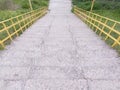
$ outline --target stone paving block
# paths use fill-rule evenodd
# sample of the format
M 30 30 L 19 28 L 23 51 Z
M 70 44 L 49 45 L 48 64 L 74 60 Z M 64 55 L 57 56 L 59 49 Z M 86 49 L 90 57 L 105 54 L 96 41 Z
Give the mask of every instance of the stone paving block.
M 120 79 L 120 67 L 115 66 L 107 67 L 103 66 L 105 67 L 101 66 L 102 67 L 96 67 L 92 66 L 94 67 L 84 67 L 83 70 L 85 77 L 89 79 L 98 79 L 102 80 L 100 79 L 105 80 L 103 79 L 108 80 L 116 80 Z
M 33 58 L 34 65 L 37 66 L 79 66 L 80 65 L 79 62 L 75 62 L 75 60 L 74 59 L 70 59 L 66 57 L 65 57 L 63 61 L 61 56 L 59 59 L 59 56 L 55 55 L 51 56 L 39 57 Z M 61 59 L 60 60 L 60 58 L 61 58 Z M 77 60 L 76 59 L 76 61 L 77 61 Z
M 64 56 L 67 56 L 67 57 L 69 56 L 69 58 L 74 48 L 74 46 L 66 46 L 66 43 L 65 46 L 62 47 L 60 43 L 58 47 L 55 46 L 45 46 L 45 47 L 43 47 L 43 50 L 42 50 L 43 52 L 40 53 L 45 53 L 46 55 L 56 55 L 56 54 L 60 56 L 62 54 L 63 56 L 60 57 L 64 57 L 65 59 L 66 57 L 64 57 Z M 62 54 L 63 52 L 65 55 Z M 71 48 L 71 50 L 69 50 Z M 60 54 L 60 55 L 59 54 Z
M 106 58 L 110 59 L 113 58 L 115 59 L 115 57 L 117 61 L 118 54 L 115 52 L 111 50 L 102 50 L 98 49 L 94 50 L 90 50 L 86 51 L 88 49 L 84 50 L 86 49 L 81 50 L 80 47 L 78 52 L 80 56 L 81 55 L 82 55 L 86 58 L 91 58 L 92 59 L 97 58 L 95 57 L 100 58 L 102 57 L 103 59 Z M 113 56 L 114 54 L 114 58 Z M 107 53 L 107 51 L 108 51 L 108 52 Z M 94 57 L 95 58 L 93 58 L 93 57 Z
M 31 47 L 33 48 L 26 49 L 26 47 L 16 46 L 17 48 L 14 50 L 18 50 L 20 52 L 25 52 L 27 55 L 28 52 L 31 53 L 29 52 L 34 53 L 39 53 L 40 55 L 42 46 L 41 44 L 40 48 L 36 47 Z M 11 50 L 11 51 L 11 52 L 15 53 L 15 51 L 12 51 L 14 49 L 14 47 L 10 47 L 9 50 Z M 33 53 L 32 55 L 34 56 Z M 8 51 L 7 53 L 9 53 Z M 25 58 L 25 57 L 24 56 L 24 58 Z
M 4 83 L 4 87 L 0 90 L 23 90 L 22 83 L 21 81 L 7 81 Z
M 80 60 L 82 68 L 83 67 L 94 67 L 92 66 L 97 67 L 106 67 L 119 66 L 118 62 L 119 62 L 117 58 L 106 58 L 102 59 L 96 58 L 85 58 L 82 60 L 83 59 Z
M 0 80 L 0 90 L 4 90 L 5 86 L 4 88 L 4 82 L 5 84 L 4 80 Z
M 83 79 L 84 77 L 81 69 L 76 67 L 67 67 L 53 66 L 49 66 L 45 67 L 47 66 L 43 67 L 44 66 L 40 67 L 37 67 L 32 70 L 34 70 L 31 76 L 31 78 L 38 79 L 48 79 L 52 78 L 55 79 L 53 78 L 61 79 L 59 78 L 64 79 Z
M 15 59 L 19 60 L 17 59 L 21 59 L 22 62 L 22 59 L 28 59 L 28 62 L 31 57 L 41 56 L 41 54 L 40 50 L 37 51 L 33 50 L 29 49 L 31 50 L 26 49 L 25 51 L 20 50 L 17 52 L 13 51 L 9 52 L 11 51 L 5 53 L 5 54 L 1 56 L 1 60 L 10 60 L 12 57 L 13 61 Z M 11 54 L 10 55 L 10 53 L 11 53 Z M 11 55 L 12 55 L 12 56 L 11 57 Z
M 51 22 L 53 22 L 54 18 L 54 16 L 49 14 L 49 12 L 46 16 L 39 20 L 37 20 L 39 21 L 34 24 L 35 27 L 38 26 L 36 27 L 41 26 L 47 26 L 45 25 L 50 26 L 51 26 Z
M 120 90 L 120 81 L 118 80 L 92 80 L 94 81 L 90 81 L 89 84 L 89 90 Z
M 31 64 L 31 59 L 29 58 L 23 58 L 25 57 L 19 58 L 9 58 L 5 57 L 7 58 L 1 58 L 0 61 L 0 66 L 30 66 Z
M 18 80 L 27 79 L 28 77 L 30 68 L 28 67 L 0 67 L 0 79 L 11 80 Z
M 87 90 L 87 84 L 85 80 L 70 80 L 56 79 L 47 79 L 45 80 L 42 79 L 38 80 L 28 80 L 26 86 L 25 85 L 25 90 Z

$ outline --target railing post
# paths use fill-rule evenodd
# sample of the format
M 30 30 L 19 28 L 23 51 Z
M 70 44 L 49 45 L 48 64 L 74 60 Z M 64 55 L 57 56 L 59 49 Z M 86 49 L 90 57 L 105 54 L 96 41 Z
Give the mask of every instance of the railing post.
M 90 20 L 91 24 L 93 21 L 94 23 L 94 14 L 92 14 L 91 17 L 91 22 Z M 93 28 L 92 24 L 89 26 L 92 28 Z
M 26 25 L 25 20 L 26 20 L 22 14 L 22 17 L 24 25 L 23 25 L 26 30 Z
M 29 5 L 31 10 L 33 10 L 33 9 L 32 5 L 31 0 L 29 0 Z
M 97 19 L 97 15 L 94 17 L 95 21 L 94 19 L 93 23 L 95 26 L 96 22 L 95 20 L 98 20 Z M 94 26 L 93 26 L 92 28 L 94 31 Z
M 101 30 L 101 33 L 100 31 L 99 36 L 101 36 L 105 27 L 104 25 L 107 25 L 105 24 L 109 21 L 106 19 L 104 24 Z
M 112 46 L 113 47 L 117 45 L 117 42 L 115 40 Z M 118 42 L 120 42 L 120 35 L 117 39 Z
M 18 34 L 16 28 L 12 19 L 11 20 L 12 24 L 17 36 L 18 36 Z
M 108 32 L 110 33 L 107 34 L 111 34 L 113 28 L 116 26 L 116 21 L 113 26 L 112 25 L 112 29 Z M 108 39 L 108 35 L 107 35 L 105 39 L 106 41 Z
M 20 22 L 18 17 L 16 17 L 16 18 L 18 22 L 18 24 L 23 34 L 23 31 L 20 23 L 22 22 Z
M 12 42 L 12 38 L 9 31 L 8 30 L 8 29 L 5 23 L 2 23 L 4 27 L 4 28 L 6 31 L 8 35 L 8 36 Z
M 100 20 L 97 20 L 101 22 L 102 21 L 102 17 L 100 17 Z M 97 33 L 98 29 L 97 28 L 95 32 Z M 98 23 L 98 28 L 100 25 L 100 23 Z
M 0 45 L 3 47 L 1 48 L 5 48 L 5 47 L 4 43 L 0 40 Z
M 94 6 L 95 0 L 92 0 L 92 3 L 90 11 L 92 12 Z
M 31 24 L 30 22 L 31 25 L 34 21 L 32 20 L 36 17 L 33 15 L 37 13 L 33 11 L 34 12 L 31 12 L 30 20 Z

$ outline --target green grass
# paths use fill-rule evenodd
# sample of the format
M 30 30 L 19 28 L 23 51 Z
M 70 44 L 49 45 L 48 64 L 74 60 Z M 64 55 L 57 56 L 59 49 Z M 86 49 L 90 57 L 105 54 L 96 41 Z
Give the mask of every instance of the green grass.
M 8 9 L 6 10 L 9 10 L 13 8 L 16 10 L 17 9 L 30 9 L 29 2 L 29 0 L 0 0 L 0 9 L 4 10 Z M 33 8 L 34 9 L 39 8 L 44 6 L 48 6 L 48 4 L 49 0 L 31 0 L 31 1 Z
M 118 1 L 114 2 L 105 0 L 96 0 L 93 10 L 93 12 L 95 12 L 96 13 L 104 16 L 115 20 L 120 21 L 120 2 L 116 2 Z M 91 1 L 88 1 L 86 0 L 86 2 L 84 2 L 81 0 L 73 0 L 73 5 L 75 5 L 79 7 L 84 9 L 85 10 L 90 11 L 91 5 Z
M 0 0 L 0 21 L 6 20 L 7 19 L 11 17 L 13 17 L 20 14 L 30 11 L 30 8 L 28 0 L 4 0 Z M 33 9 L 36 9 L 41 7 L 48 6 L 49 2 L 49 0 L 31 0 Z M 9 1 L 9 3 L 7 2 Z
M 94 10 L 93 12 L 101 15 L 115 20 L 120 22 L 120 9 L 118 10 Z
M 44 6 L 48 6 L 48 4 L 49 0 L 31 0 L 31 1 L 33 8 L 34 9 L 39 8 Z M 22 8 L 20 9 L 29 9 L 30 8 L 28 0 L 12 0 Z
M 2 21 L 10 18 L 24 13 L 30 11 L 28 10 L 18 10 L 14 11 L 6 10 L 0 10 L 0 21 Z

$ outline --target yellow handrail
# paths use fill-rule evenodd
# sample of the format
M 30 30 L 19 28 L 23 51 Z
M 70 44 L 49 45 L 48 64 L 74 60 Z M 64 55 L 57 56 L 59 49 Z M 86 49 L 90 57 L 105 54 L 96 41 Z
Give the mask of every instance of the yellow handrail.
M 99 33 L 100 37 L 103 33 L 105 35 L 104 38 L 106 41 L 109 37 L 113 42 L 112 43 L 112 47 L 114 47 L 118 45 L 120 46 L 120 22 L 116 21 L 106 17 L 99 15 L 95 13 L 93 13 L 89 11 L 84 10 L 75 6 L 73 7 L 74 9 L 74 13 L 79 17 L 93 29 L 96 31 L 94 32 L 98 32 L 99 30 Z
M 47 13 L 47 7 L 44 7 L 39 9 L 33 10 L 31 11 L 20 15 L 16 16 L 0 22 L 0 46 L 1 44 L 0 48 L 3 47 L 1 48 L 5 48 L 6 42 L 9 41 L 7 40 L 12 41 L 14 37 L 16 37 L 20 35 L 20 33 L 23 33 L 25 29 L 35 22 L 36 20 L 43 16 Z

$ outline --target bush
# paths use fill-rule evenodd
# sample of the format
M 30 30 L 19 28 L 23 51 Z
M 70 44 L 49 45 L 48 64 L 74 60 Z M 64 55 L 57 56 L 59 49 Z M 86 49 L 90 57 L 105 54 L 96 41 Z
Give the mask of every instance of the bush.
M 0 1 L 0 9 L 3 10 L 9 10 L 7 9 L 11 10 L 15 10 L 19 8 L 19 6 L 15 4 L 12 0 L 2 0 L 4 1 Z
M 29 9 L 30 7 L 28 3 L 23 3 L 21 7 L 23 8 L 21 9 Z
M 0 0 L 0 10 L 13 10 L 16 9 L 14 10 L 19 9 L 30 9 L 29 2 L 28 0 Z M 31 0 L 31 1 L 33 8 L 34 9 L 39 8 L 43 6 L 48 6 L 48 4 L 49 0 Z
M 115 1 L 111 0 L 112 1 L 108 0 L 96 0 L 94 5 L 93 10 L 110 10 L 119 9 L 120 7 L 120 2 L 116 1 L 118 0 Z M 92 4 L 91 0 L 73 0 L 73 5 L 77 5 L 77 6 L 86 10 L 90 10 L 91 6 L 91 2 Z M 119 0 L 119 1 L 120 1 L 120 0 Z
M 29 1 L 27 0 L 0 0 L 0 21 L 7 19 L 11 17 L 13 17 L 20 14 L 25 13 L 29 11 L 30 11 Z M 36 9 L 44 6 L 48 6 L 48 4 L 49 0 L 31 0 L 33 8 L 34 9 Z M 13 8 L 16 7 L 16 9 Z

